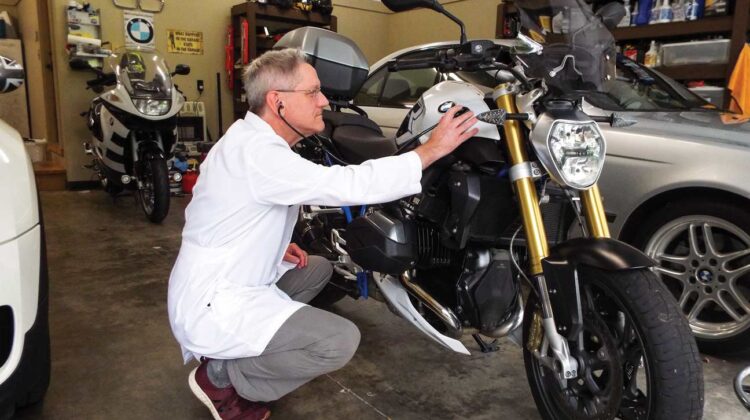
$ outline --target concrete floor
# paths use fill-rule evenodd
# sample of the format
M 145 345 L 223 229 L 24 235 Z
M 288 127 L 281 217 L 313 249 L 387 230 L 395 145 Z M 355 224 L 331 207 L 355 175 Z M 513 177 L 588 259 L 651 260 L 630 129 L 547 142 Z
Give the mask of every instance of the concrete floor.
M 169 330 L 166 308 L 167 278 L 178 251 L 186 197 L 174 197 L 170 214 L 162 226 L 149 225 L 129 195 L 114 202 L 101 191 L 41 193 L 47 232 L 51 286 L 50 309 L 52 352 L 52 382 L 44 403 L 17 413 L 23 419 L 208 419 L 210 414 L 189 391 L 186 377 L 194 365 L 183 366 L 179 349 Z M 375 301 L 358 302 L 347 299 L 335 305 L 335 311 L 359 325 L 363 340 L 353 360 L 343 369 L 313 381 L 272 405 L 274 419 L 499 419 L 539 419 L 524 374 L 521 350 L 508 341 L 501 341 L 501 351 L 487 355 L 475 351 L 477 347 L 470 338 L 464 343 L 474 352 L 470 357 L 454 354 L 434 344 Z M 750 419 L 731 391 L 731 379 L 748 360 L 723 360 L 706 356 L 704 365 L 706 382 L 706 419 Z

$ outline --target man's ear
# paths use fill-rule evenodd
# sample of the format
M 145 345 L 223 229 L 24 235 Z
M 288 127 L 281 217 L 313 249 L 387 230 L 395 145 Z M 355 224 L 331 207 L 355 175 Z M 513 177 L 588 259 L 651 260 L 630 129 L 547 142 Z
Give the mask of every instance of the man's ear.
M 267 107 L 275 113 L 278 113 L 279 105 L 281 101 L 280 95 L 275 91 L 269 91 L 266 95 L 265 99 L 265 103 Z

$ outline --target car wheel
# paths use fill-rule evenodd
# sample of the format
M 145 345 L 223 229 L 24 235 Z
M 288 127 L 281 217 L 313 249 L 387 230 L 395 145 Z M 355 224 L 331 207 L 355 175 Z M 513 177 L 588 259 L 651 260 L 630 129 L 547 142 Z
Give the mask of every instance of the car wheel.
M 641 226 L 641 230 L 634 243 L 659 264 L 656 271 L 677 300 L 689 322 L 700 348 L 703 352 L 729 354 L 750 353 L 750 213 L 743 207 L 731 204 L 707 200 L 698 202 L 680 202 L 672 203 L 656 213 Z

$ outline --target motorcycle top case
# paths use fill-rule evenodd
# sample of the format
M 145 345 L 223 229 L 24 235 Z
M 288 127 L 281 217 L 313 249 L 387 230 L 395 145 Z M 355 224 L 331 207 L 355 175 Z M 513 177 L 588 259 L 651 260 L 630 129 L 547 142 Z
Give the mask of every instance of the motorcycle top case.
M 412 223 L 402 221 L 381 211 L 377 211 L 371 214 L 354 219 L 347 227 L 343 236 L 346 241 L 346 248 L 353 261 L 364 269 L 389 274 L 399 274 L 413 266 L 416 259 L 416 237 L 415 228 Z
M 321 83 L 321 89 L 326 96 L 330 98 L 349 101 L 354 98 L 367 78 L 369 66 L 364 55 L 354 42 L 342 35 L 325 29 L 314 27 L 302 27 L 286 33 L 275 45 L 274 48 L 297 48 L 301 50 L 308 56 L 310 63 L 316 70 Z

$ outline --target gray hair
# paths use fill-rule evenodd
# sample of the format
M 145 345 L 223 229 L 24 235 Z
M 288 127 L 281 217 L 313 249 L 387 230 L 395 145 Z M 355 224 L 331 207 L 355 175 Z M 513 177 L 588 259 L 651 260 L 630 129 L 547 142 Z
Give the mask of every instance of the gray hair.
M 262 110 L 265 104 L 265 96 L 269 91 L 277 89 L 293 89 L 299 80 L 298 70 L 299 66 L 307 62 L 307 58 L 301 50 L 294 48 L 268 51 L 255 59 L 245 68 L 242 78 L 250 111 L 257 114 Z

